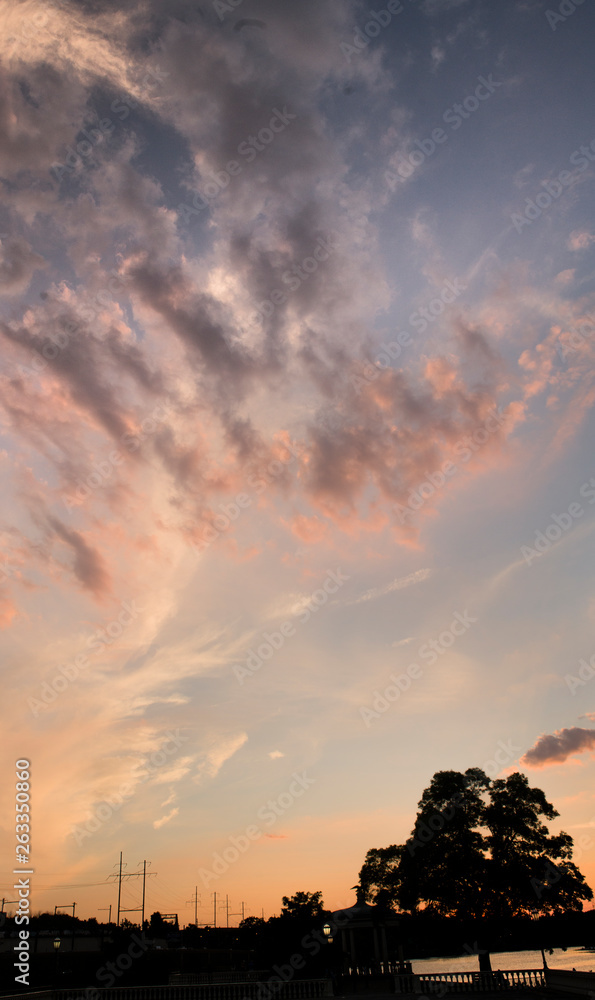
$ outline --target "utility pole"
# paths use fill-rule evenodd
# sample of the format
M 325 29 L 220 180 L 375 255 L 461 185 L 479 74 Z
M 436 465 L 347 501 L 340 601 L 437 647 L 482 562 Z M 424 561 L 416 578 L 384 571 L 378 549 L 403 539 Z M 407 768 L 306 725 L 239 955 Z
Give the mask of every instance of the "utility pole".
M 129 873 L 124 872 L 123 855 L 121 850 L 120 855 L 118 873 L 111 873 L 108 878 L 116 877 L 118 881 L 117 925 L 120 926 L 120 915 L 124 912 L 142 912 L 142 924 L 144 924 L 145 902 L 145 886 L 147 874 L 147 864 L 151 864 L 151 862 L 143 861 L 143 870 L 135 872 Z M 122 879 L 140 877 L 141 875 L 143 879 L 142 907 L 128 908 L 121 907 Z M 158 875 L 156 872 L 148 872 L 149 877 Z
M 246 904 L 243 900 L 240 905 L 241 905 L 241 911 L 229 914 L 232 916 L 239 916 L 241 917 L 241 921 L 243 922 L 245 918 L 245 910 Z M 595 997 L 592 999 L 595 1000 Z
M 229 928 L 229 898 L 227 894 L 226 895 L 226 927 Z
M 143 862 L 143 879 L 142 902 L 142 906 L 141 929 L 141 934 L 144 934 L 145 907 L 145 893 L 146 871 L 146 859 Z
M 198 927 L 198 918 L 197 911 L 199 900 L 198 888 L 199 887 L 195 886 L 195 892 L 190 900 L 186 901 L 186 904 L 194 903 L 194 923 L 195 927 Z
M 214 895 L 214 925 L 212 926 L 216 927 L 217 926 L 216 922 L 217 916 L 217 894 L 215 890 Z
M 102 911 L 109 910 L 108 920 L 108 924 L 112 923 L 111 922 L 111 916 L 112 904 L 109 904 L 109 907 L 99 908 L 99 911 Z
M 117 920 L 117 926 L 120 927 L 120 916 L 121 894 L 122 872 L 122 850 L 120 853 L 119 867 L 118 886 Z

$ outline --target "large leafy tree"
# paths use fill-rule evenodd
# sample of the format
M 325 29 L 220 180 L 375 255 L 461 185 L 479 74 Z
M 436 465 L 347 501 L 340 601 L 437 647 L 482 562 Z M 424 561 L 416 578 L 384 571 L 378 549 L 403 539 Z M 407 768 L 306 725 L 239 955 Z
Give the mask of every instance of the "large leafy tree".
M 321 917 L 324 911 L 321 891 L 313 893 L 299 891 L 292 897 L 282 896 L 282 904 L 281 917 L 298 919 L 303 920 L 315 920 Z
M 414 829 L 405 844 L 369 850 L 360 873 L 360 883 L 368 899 L 412 912 L 422 908 L 442 916 L 475 917 L 490 915 L 516 915 L 533 911 L 550 912 L 581 908 L 581 900 L 592 899 L 592 892 L 572 861 L 572 839 L 566 834 L 550 835 L 541 818 L 554 819 L 559 815 L 540 789 L 531 788 L 526 777 L 518 773 L 493 782 L 479 768 L 470 768 L 466 772 L 438 771 L 419 801 Z
M 488 830 L 486 841 L 490 854 L 487 864 L 490 909 L 496 916 L 508 913 L 519 914 L 535 910 L 555 913 L 570 910 L 582 910 L 582 900 L 590 900 L 593 894 L 577 867 L 572 863 L 573 839 L 564 832 L 551 836 L 541 817 L 552 820 L 560 815 L 547 800 L 542 790 L 530 787 L 526 776 L 516 772 L 507 778 L 494 781 L 490 789 L 490 800 L 485 809 L 483 821 Z
M 471 768 L 464 773 L 449 771 L 437 772 L 419 802 L 414 829 L 405 844 L 369 850 L 360 874 L 360 882 L 368 897 L 379 903 L 388 903 L 404 910 L 414 911 L 421 907 L 428 908 L 440 915 L 476 913 L 482 906 L 478 889 L 484 881 L 485 863 L 483 836 L 477 829 L 485 807 L 482 796 L 489 784 L 489 779 L 478 768 Z
M 403 879 L 402 866 L 404 846 L 391 845 L 385 848 L 373 848 L 368 851 L 363 865 L 359 875 L 359 884 L 364 891 L 366 898 L 373 897 L 376 904 L 383 905 L 390 907 L 399 906 L 405 909 L 410 909 L 406 906 L 402 906 L 401 885 Z
M 482 835 L 477 828 L 480 823 L 484 807 L 482 796 L 490 782 L 482 770 L 472 768 L 463 773 L 451 771 L 437 772 L 419 802 L 415 827 L 405 846 L 409 857 L 404 856 L 402 901 L 404 905 L 417 897 L 419 904 L 430 907 L 441 915 L 476 915 L 482 909 L 481 892 L 485 869 L 484 845 Z

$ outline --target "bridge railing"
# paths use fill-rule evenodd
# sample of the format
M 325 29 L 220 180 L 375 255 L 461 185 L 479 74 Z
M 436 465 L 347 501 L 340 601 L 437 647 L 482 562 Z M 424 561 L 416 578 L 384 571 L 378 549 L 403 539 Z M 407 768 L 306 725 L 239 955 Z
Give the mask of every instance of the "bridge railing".
M 548 969 L 546 973 L 546 982 L 548 987 L 553 988 L 565 993 L 572 993 L 595 998 L 595 972 L 578 972 L 569 970 L 555 969 Z
M 395 993 L 411 993 L 440 994 L 462 992 L 490 992 L 511 989 L 544 987 L 546 983 L 544 969 L 527 969 L 486 972 L 452 972 L 396 975 L 395 980 Z
M 349 966 L 347 975 L 352 976 L 379 976 L 390 974 L 395 975 L 400 973 L 404 975 L 403 970 L 411 971 L 410 963 L 388 962 L 378 962 L 374 965 L 366 964 L 361 964 Z
M 333 995 L 332 983 L 329 979 L 296 980 L 285 982 L 279 982 L 277 977 L 270 977 L 274 980 L 269 979 L 246 982 L 216 982 L 205 984 L 172 986 L 168 985 L 100 988 L 92 987 L 82 987 L 78 989 L 61 989 L 17 994 L 13 996 L 3 996 L 0 1000 L 258 1000 L 262 998 L 284 1000 L 310 1000 Z
M 37 990 L 39 991 L 20 992 L 17 994 L 13 994 L 9 995 L 4 993 L 0 993 L 0 1000 L 52 1000 L 53 996 L 53 990 Z
M 176 986 L 216 984 L 256 982 L 263 982 L 273 974 L 268 970 L 249 970 L 245 971 L 210 972 L 206 973 L 190 972 L 186 973 L 176 972 L 170 974 L 169 985 Z

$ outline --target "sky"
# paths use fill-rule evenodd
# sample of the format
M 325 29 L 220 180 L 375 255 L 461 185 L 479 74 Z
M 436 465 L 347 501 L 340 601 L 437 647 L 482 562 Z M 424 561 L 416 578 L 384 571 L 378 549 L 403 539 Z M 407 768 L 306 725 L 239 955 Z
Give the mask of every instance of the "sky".
M 128 874 L 148 861 L 147 907 L 193 921 L 196 891 L 199 922 L 230 917 L 279 913 L 282 895 L 320 890 L 329 909 L 348 906 L 367 850 L 403 842 L 413 827 L 417 802 L 436 771 L 480 766 L 494 779 L 521 769 L 561 813 L 550 826 L 575 838 L 575 862 L 595 887 L 595 593 L 592 580 L 594 517 L 595 138 L 591 107 L 595 13 L 592 4 L 474 0 L 232 0 L 1 1 L 0 285 L 1 395 L 0 605 L 3 674 L 2 895 L 13 885 L 12 763 L 29 760 L 33 910 L 77 902 L 77 915 L 102 918 L 116 903 L 115 872 L 121 851 Z M 140 879 L 124 882 L 123 907 L 140 906 Z

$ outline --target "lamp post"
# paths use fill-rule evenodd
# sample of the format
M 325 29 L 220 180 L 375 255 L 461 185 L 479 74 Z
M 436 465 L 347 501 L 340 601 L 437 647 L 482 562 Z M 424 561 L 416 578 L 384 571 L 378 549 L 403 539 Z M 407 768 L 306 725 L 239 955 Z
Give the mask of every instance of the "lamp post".
M 56 956 L 56 978 L 58 978 L 59 970 L 59 952 L 61 945 L 61 940 L 59 936 L 54 939 L 53 944 L 54 951 Z
M 331 944 L 333 943 L 333 939 L 330 925 L 328 923 L 323 926 L 323 933 L 327 939 L 328 943 Z

